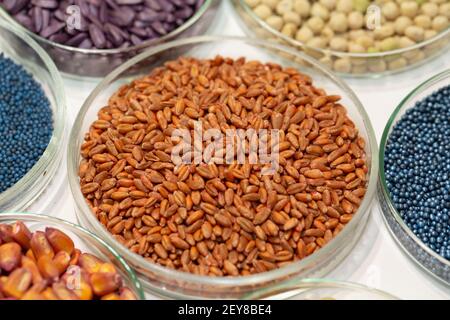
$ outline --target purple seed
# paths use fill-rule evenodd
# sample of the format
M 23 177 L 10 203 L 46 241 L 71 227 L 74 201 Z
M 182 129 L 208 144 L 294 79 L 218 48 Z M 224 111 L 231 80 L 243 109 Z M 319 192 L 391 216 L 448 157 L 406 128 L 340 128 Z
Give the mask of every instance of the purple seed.
M 43 27 L 43 23 L 42 10 L 40 7 L 34 7 L 31 11 L 31 19 L 33 20 L 34 24 L 34 32 L 38 33 L 41 31 Z
M 111 42 L 117 46 L 119 46 L 123 43 L 124 39 L 121 33 L 119 28 L 109 23 L 105 24 L 105 30 L 107 34 L 107 38 L 111 40 Z
M 60 22 L 55 21 L 41 31 L 40 34 L 42 37 L 47 38 L 63 29 L 65 26 L 65 24 Z
M 85 0 L 75 0 L 74 3 L 76 5 L 80 8 L 80 11 L 83 16 L 87 16 L 88 15 L 90 11 L 89 10 L 89 5 L 87 1 Z
M 60 10 L 56 10 L 54 13 L 54 17 L 57 19 L 62 22 L 66 22 L 67 18 L 66 14 L 62 11 Z
M 143 0 L 116 0 L 115 2 L 119 5 L 134 5 L 138 4 L 143 3 Z
M 163 35 L 167 34 L 167 32 L 162 23 L 158 21 L 156 21 L 151 24 L 152 29 L 158 33 L 158 34 Z
M 145 0 L 145 5 L 149 8 L 153 10 L 160 11 L 163 9 L 161 7 L 157 0 Z
M 138 28 L 132 28 L 128 30 L 131 32 L 131 33 L 140 37 L 143 38 L 147 37 L 148 34 L 147 33 L 146 29 Z
M 105 36 L 103 32 L 97 25 L 93 24 L 92 23 L 89 27 L 89 34 L 92 41 L 96 48 L 101 49 L 103 49 L 104 48 L 106 44 L 106 40 Z
M 93 45 L 90 39 L 86 39 L 80 43 L 78 47 L 82 49 L 89 49 L 93 48 Z
M 50 39 L 48 40 L 58 43 L 64 43 L 69 39 L 69 35 L 65 33 L 56 33 L 58 34 L 54 34 L 48 38 Z
M 80 33 L 66 41 L 64 44 L 68 46 L 79 46 L 82 42 L 88 38 L 88 37 L 87 33 Z
M 28 29 L 32 30 L 34 28 L 33 23 L 31 18 L 24 14 L 19 14 L 15 16 L 14 15 L 14 19 L 22 25 Z
M 15 15 L 14 14 L 18 13 L 28 5 L 29 1 L 30 0 L 16 0 L 11 4 L 13 4 L 12 8 L 9 10 L 8 10 L 11 14 Z
M 16 4 L 17 1 L 15 0 L 4 0 L 0 5 L 7 11 L 11 12 L 14 8 Z
M 204 0 L 0 0 L 0 6 L 8 12 L 22 25 L 33 32 L 52 41 L 70 46 L 88 49 L 92 48 L 105 49 L 128 47 L 166 35 L 187 21 L 204 2 Z
M 138 44 L 142 43 L 142 39 L 141 39 L 137 36 L 133 34 L 132 36 L 131 34 L 131 41 L 133 45 L 140 45 Z
M 118 26 L 129 26 L 133 21 L 135 19 L 136 13 L 134 10 L 128 7 L 124 7 L 116 10 L 111 11 L 109 15 L 109 21 L 117 25 Z
M 58 1 L 54 0 L 32 0 L 31 3 L 36 6 L 43 8 L 50 9 L 54 9 L 58 7 Z
M 43 9 L 42 12 L 42 29 L 47 27 L 50 23 L 51 16 L 50 11 Z
M 138 12 L 137 19 L 138 19 L 142 21 L 154 22 L 159 20 L 162 14 L 157 12 L 150 9 L 146 9 L 139 13 Z

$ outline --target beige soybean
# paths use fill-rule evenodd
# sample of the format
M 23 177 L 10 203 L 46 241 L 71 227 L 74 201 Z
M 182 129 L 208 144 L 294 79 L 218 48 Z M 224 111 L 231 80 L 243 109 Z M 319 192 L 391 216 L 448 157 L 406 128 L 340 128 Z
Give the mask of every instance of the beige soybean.
M 349 28 L 354 30 L 357 29 L 361 29 L 364 25 L 365 22 L 364 17 L 362 13 L 358 11 L 353 11 L 348 14 L 348 24 Z
M 448 27 L 449 23 L 449 19 L 445 16 L 437 16 L 433 19 L 432 23 L 432 27 L 434 31 L 440 32 L 444 30 Z
M 278 31 L 280 31 L 282 28 L 284 23 L 282 18 L 278 16 L 274 16 L 274 15 L 269 17 L 265 20 L 268 25 L 274 29 Z
M 386 52 L 401 48 L 407 48 L 434 37 L 439 33 L 445 31 L 450 25 L 450 1 L 445 0 L 317 0 L 246 0 L 247 4 L 274 30 L 281 32 L 284 36 L 292 38 L 309 46 L 314 46 L 321 49 L 329 49 L 334 51 L 356 53 L 373 53 Z M 353 69 L 347 65 L 348 60 L 333 61 L 337 57 L 331 56 L 333 68 L 337 66 L 339 70 Z M 373 68 L 379 70 L 385 68 L 400 68 L 405 61 L 401 61 L 384 65 L 379 64 Z M 375 15 L 378 6 L 380 12 L 380 25 L 374 25 L 377 21 Z M 358 68 L 359 72 L 363 68 Z
M 305 18 L 309 16 L 310 15 L 311 7 L 311 6 L 308 0 L 294 0 L 294 2 L 293 7 L 295 12 L 299 14 L 302 18 Z
M 258 5 L 254 10 L 255 14 L 260 18 L 264 20 L 268 18 L 272 15 L 272 11 L 270 7 L 266 5 L 262 4 L 260 5 Z

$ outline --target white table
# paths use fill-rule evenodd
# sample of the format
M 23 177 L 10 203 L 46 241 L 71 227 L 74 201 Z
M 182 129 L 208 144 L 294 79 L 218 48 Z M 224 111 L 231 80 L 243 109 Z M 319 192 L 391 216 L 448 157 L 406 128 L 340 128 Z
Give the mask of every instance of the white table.
M 382 219 L 378 205 L 375 201 L 367 230 L 359 244 L 337 269 L 330 274 L 330 278 L 355 282 L 371 286 L 383 290 L 403 299 L 450 299 L 450 288 L 444 286 L 422 271 L 419 266 L 409 259 L 395 242 L 389 233 Z M 450 67 L 450 51 L 442 56 L 422 67 L 397 75 L 386 77 L 376 80 L 346 79 L 361 100 L 371 119 L 378 141 L 380 141 L 385 124 L 394 109 L 405 95 L 421 83 L 440 71 Z M 67 180 L 65 158 L 49 191 L 48 189 L 40 201 L 46 204 L 33 206 L 54 215 L 71 221 L 76 222 L 74 203 Z M 92 81 L 77 81 L 66 78 L 64 79 L 68 104 L 69 127 L 70 127 L 81 105 L 97 83 Z M 244 32 L 240 27 L 229 1 L 223 1 L 216 18 L 208 34 L 244 36 Z

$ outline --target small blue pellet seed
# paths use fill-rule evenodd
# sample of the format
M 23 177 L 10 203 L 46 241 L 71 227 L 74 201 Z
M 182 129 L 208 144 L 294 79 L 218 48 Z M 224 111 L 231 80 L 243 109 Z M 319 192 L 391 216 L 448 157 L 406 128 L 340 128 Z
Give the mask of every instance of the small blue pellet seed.
M 51 138 L 53 130 L 53 121 L 50 103 L 42 88 L 22 66 L 16 64 L 11 60 L 0 54 L 0 193 L 12 186 L 30 170 L 43 154 Z
M 417 103 L 405 113 L 392 130 L 387 143 L 385 155 L 385 165 L 386 180 L 394 205 L 410 229 L 429 247 L 443 257 L 450 260 L 450 85 L 440 89 Z

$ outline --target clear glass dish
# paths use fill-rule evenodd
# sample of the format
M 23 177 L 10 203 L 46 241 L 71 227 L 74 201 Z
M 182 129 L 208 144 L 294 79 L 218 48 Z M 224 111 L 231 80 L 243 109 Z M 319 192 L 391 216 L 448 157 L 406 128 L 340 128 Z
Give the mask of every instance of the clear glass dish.
M 62 149 L 65 143 L 66 111 L 66 106 L 64 88 L 61 77 L 56 67 L 50 58 L 40 46 L 21 30 L 15 28 L 6 21 L 0 19 L 0 53 L 4 53 L 7 57 L 11 58 L 14 62 L 21 65 L 34 76 L 35 80 L 40 83 L 49 100 L 53 114 L 53 122 L 54 128 L 52 137 L 46 149 L 40 158 L 27 174 L 23 177 L 14 185 L 0 194 L 0 211 L 22 211 L 29 207 L 39 196 L 46 188 L 54 176 L 56 171 L 59 167 L 62 156 Z
M 205 36 L 171 42 L 149 50 L 134 58 L 114 71 L 101 82 L 84 103 L 76 119 L 70 138 L 68 153 L 68 166 L 69 182 L 76 204 L 76 212 L 80 223 L 116 248 L 120 253 L 136 270 L 147 291 L 157 295 L 174 298 L 239 298 L 251 292 L 294 277 L 320 277 L 332 270 L 350 251 L 359 238 L 366 224 L 375 190 L 378 170 L 377 144 L 369 118 L 358 98 L 346 84 L 313 59 L 288 47 L 254 39 L 227 37 L 213 37 Z M 326 246 L 309 257 L 276 270 L 250 276 L 221 278 L 205 277 L 168 269 L 159 265 L 149 262 L 140 256 L 133 253 L 117 242 L 92 213 L 81 192 L 78 174 L 78 169 L 81 158 L 80 149 L 84 136 L 92 122 L 97 118 L 97 111 L 105 105 L 111 95 L 122 85 L 130 80 L 122 77 L 128 70 L 138 64 L 147 66 L 140 69 L 140 75 L 148 74 L 150 70 L 170 60 L 175 59 L 180 55 L 199 58 L 212 58 L 219 54 L 225 57 L 239 58 L 243 56 L 251 60 L 270 61 L 285 66 L 291 66 L 313 77 L 316 86 L 321 87 L 329 93 L 338 94 L 342 96 L 342 104 L 346 106 L 350 116 L 366 141 L 366 149 L 369 171 L 369 180 L 366 194 L 356 215 L 339 235 Z
M 339 75 L 357 77 L 370 77 L 374 78 L 407 70 L 425 63 L 434 58 L 440 53 L 447 52 L 450 45 L 450 27 L 429 39 L 409 47 L 395 50 L 377 53 L 352 53 L 335 51 L 330 49 L 326 49 L 314 48 L 287 36 L 269 26 L 266 22 L 259 18 L 245 2 L 245 0 L 232 0 L 237 13 L 247 34 L 263 39 L 270 40 L 275 42 L 289 45 L 312 56 L 329 67 Z
M 272 300 L 278 300 L 282 299 L 291 300 L 399 300 L 398 298 L 388 293 L 356 283 L 338 281 L 334 280 L 320 279 L 305 279 L 298 281 L 293 281 L 271 288 L 253 293 L 245 297 L 246 299 L 259 300 L 263 299 Z
M 378 192 L 379 204 L 383 214 L 386 223 L 392 235 L 397 242 L 403 249 L 407 255 L 427 272 L 446 284 L 450 286 L 450 262 L 431 249 L 417 237 L 405 223 L 394 206 L 387 187 L 384 166 L 385 150 L 391 131 L 407 110 L 411 108 L 418 102 L 442 87 L 450 85 L 450 70 L 446 70 L 423 83 L 406 96 L 392 114 L 384 130 L 380 146 L 380 176 L 378 186 Z
M 58 229 L 67 234 L 75 243 L 75 247 L 84 252 L 90 253 L 96 256 L 106 262 L 110 262 L 115 266 L 122 277 L 125 285 L 130 288 L 137 298 L 141 300 L 145 299 L 141 284 L 133 270 L 119 254 L 116 250 L 111 247 L 105 242 L 93 234 L 77 225 L 71 223 L 64 220 L 40 214 L 26 213 L 0 213 L 0 223 L 13 223 L 17 221 L 22 221 L 32 232 L 37 231 L 44 231 L 46 227 L 53 227 Z
M 138 45 L 126 48 L 102 50 L 98 49 L 82 49 L 68 46 L 50 41 L 30 31 L 15 21 L 4 9 L 0 7 L 0 17 L 2 16 L 17 28 L 25 32 L 38 42 L 52 58 L 60 71 L 69 75 L 85 77 L 103 77 L 122 64 L 134 56 L 153 46 L 173 40 L 177 38 L 182 38 L 199 35 L 205 32 L 212 22 L 220 2 L 219 0 L 206 0 L 200 8 L 193 16 L 182 25 L 165 36 L 156 39 L 145 41 Z M 134 70 L 129 70 L 130 74 Z

